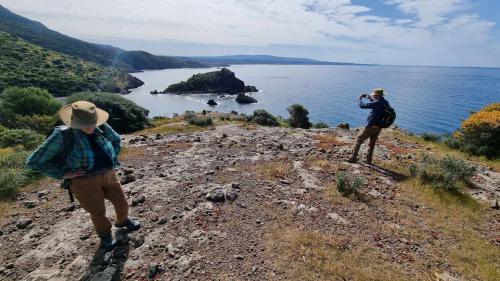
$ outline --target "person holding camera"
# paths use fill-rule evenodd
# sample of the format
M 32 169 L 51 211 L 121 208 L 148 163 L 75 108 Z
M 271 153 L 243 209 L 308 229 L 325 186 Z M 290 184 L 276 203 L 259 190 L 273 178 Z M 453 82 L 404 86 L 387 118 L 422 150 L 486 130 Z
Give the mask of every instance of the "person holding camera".
M 59 113 L 61 119 L 66 126 L 55 127 L 44 143 L 33 152 L 26 162 L 28 168 L 57 179 L 63 179 L 63 186 L 69 188 L 71 199 L 73 194 L 79 202 L 82 208 L 89 213 L 96 231 L 101 240 L 101 246 L 107 250 L 112 249 L 116 244 L 116 240 L 112 236 L 111 230 L 112 226 L 106 215 L 105 198 L 113 204 L 116 214 L 115 227 L 126 227 L 130 232 L 140 229 L 140 222 L 128 218 L 128 204 L 119 179 L 114 168 L 119 165 L 118 158 L 121 147 L 120 137 L 106 122 L 109 116 L 108 112 L 96 107 L 93 103 L 85 101 L 78 101 L 64 106 Z
M 366 126 L 361 133 L 357 136 L 349 162 L 356 163 L 360 147 L 365 140 L 369 139 L 369 148 L 366 157 L 366 163 L 371 165 L 374 150 L 378 137 L 383 127 L 382 127 L 381 123 L 386 113 L 386 109 L 391 107 L 384 97 L 385 96 L 383 88 L 377 88 L 370 94 L 363 94 L 359 96 L 358 101 L 359 107 L 365 109 L 372 109 L 368 116 Z M 368 99 L 369 101 L 365 103 L 364 98 Z

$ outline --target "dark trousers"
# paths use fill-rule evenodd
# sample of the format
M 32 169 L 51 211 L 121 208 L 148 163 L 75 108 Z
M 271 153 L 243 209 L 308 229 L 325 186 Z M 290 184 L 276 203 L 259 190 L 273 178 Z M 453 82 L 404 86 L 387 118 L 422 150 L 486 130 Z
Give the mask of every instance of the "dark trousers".
M 368 152 L 366 158 L 366 162 L 371 163 L 374 150 L 378 137 L 382 129 L 380 127 L 372 126 L 373 127 L 368 127 L 363 130 L 360 135 L 357 136 L 355 145 L 354 145 L 352 157 L 353 160 L 356 160 L 362 143 L 369 138 L 370 139 Z

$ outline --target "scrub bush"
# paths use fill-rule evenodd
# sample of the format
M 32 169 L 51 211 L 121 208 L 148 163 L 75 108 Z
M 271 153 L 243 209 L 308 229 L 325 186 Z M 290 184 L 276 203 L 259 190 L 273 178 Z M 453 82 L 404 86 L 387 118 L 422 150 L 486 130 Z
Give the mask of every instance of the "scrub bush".
M 275 116 L 262 109 L 257 109 L 259 110 L 255 110 L 252 116 L 248 116 L 247 119 L 250 123 L 251 122 L 264 126 L 279 126 L 279 123 Z
M 44 141 L 45 137 L 31 130 L 23 129 L 14 129 L 10 130 L 7 130 L 0 133 L 0 148 L 22 146 L 25 150 L 30 150 L 35 148 Z
M 303 105 L 298 104 L 294 104 L 287 108 L 287 110 L 290 114 L 290 118 L 288 120 L 289 125 L 294 128 L 300 128 L 309 129 L 312 125 L 309 121 L 308 114 L 309 114 L 308 110 L 303 107 Z
M 482 155 L 488 158 L 496 158 L 500 156 L 500 103 L 494 103 L 469 116 L 470 117 L 461 123 L 461 128 L 457 131 L 448 139 L 444 142 L 449 146 L 476 155 Z
M 435 158 L 427 154 L 423 154 L 419 162 L 410 167 L 410 171 L 411 175 L 418 178 L 421 182 L 430 184 L 436 188 L 441 188 L 450 191 L 455 192 L 459 191 L 460 185 L 469 184 L 470 180 L 476 171 L 476 167 L 463 160 L 454 158 L 448 155 L 440 159 Z
M 129 133 L 141 130 L 145 128 L 149 125 L 148 115 L 149 111 L 118 94 L 102 92 L 83 92 L 74 94 L 67 98 L 66 102 L 70 103 L 82 100 L 88 101 L 94 103 L 98 107 L 108 112 L 110 116 L 107 122 L 113 129 L 119 133 Z

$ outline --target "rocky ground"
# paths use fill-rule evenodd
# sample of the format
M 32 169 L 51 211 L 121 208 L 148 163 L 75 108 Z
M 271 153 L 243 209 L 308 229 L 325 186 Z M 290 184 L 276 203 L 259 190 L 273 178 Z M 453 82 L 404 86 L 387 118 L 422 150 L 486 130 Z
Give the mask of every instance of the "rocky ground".
M 131 234 L 117 228 L 115 233 L 121 245 L 108 254 L 101 250 L 88 215 L 80 208 L 70 206 L 66 192 L 59 190 L 55 181 L 45 181 L 38 189 L 21 193 L 12 210 L 0 220 L 0 280 L 319 280 L 431 280 L 467 280 L 468 273 L 447 260 L 450 252 L 443 249 L 458 241 L 459 237 L 435 227 L 427 218 L 439 211 L 400 186 L 404 176 L 381 164 L 414 159 L 418 144 L 404 142 L 387 134 L 382 137 L 376 156 L 381 166 L 347 163 L 350 149 L 356 134 L 356 130 L 334 129 L 310 130 L 257 127 L 232 124 L 201 132 L 162 135 L 126 136 L 122 166 L 118 169 L 131 206 L 131 215 L 142 222 L 142 229 Z M 477 188 L 470 192 L 486 205 L 499 196 L 499 173 L 483 167 L 473 180 Z M 497 251 L 500 244 L 500 216 L 497 210 L 485 207 L 485 220 L 475 226 L 488 247 Z M 365 179 L 360 196 L 351 198 L 340 196 L 336 190 L 337 175 L 342 172 Z M 112 217 L 113 209 L 109 204 L 108 215 Z M 330 253 L 339 254 L 331 260 Z

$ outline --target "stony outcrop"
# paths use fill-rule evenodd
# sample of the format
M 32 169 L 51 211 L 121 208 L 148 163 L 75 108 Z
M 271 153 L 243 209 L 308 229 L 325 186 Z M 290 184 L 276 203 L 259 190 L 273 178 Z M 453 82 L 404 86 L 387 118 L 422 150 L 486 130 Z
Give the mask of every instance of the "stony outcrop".
M 244 104 L 257 103 L 258 101 L 254 98 L 243 93 L 240 94 L 239 93 L 235 99 L 235 100 L 237 103 Z
M 271 240 L 289 230 L 310 231 L 335 236 L 325 246 L 330 251 L 339 249 L 344 251 L 360 242 L 372 254 L 376 253 L 388 257 L 410 276 L 428 276 L 430 263 L 434 273 L 451 270 L 445 258 L 438 257 L 439 264 L 428 260 L 441 251 L 440 247 L 450 242 L 440 229 L 434 229 L 420 218 L 437 210 L 415 201 L 415 197 L 407 197 L 398 186 L 399 176 L 380 167 L 346 162 L 358 131 L 335 128 L 317 130 L 259 127 L 246 128 L 234 123 L 206 131 L 165 135 L 124 136 L 125 155 L 118 172 L 129 201 L 131 216 L 140 219 L 143 227 L 138 232 L 128 233 L 115 228 L 119 246 L 109 254 L 101 250 L 89 217 L 81 207 L 68 205 L 68 198 L 55 181 L 41 182 L 39 191 L 29 190 L 21 193 L 13 208 L 0 219 L 0 280 L 286 280 L 291 280 L 279 262 L 280 243 Z M 374 158 L 386 161 L 412 158 L 417 145 L 382 135 Z M 336 175 L 341 172 L 364 177 L 366 181 L 361 190 L 368 200 L 357 201 L 335 195 Z M 480 187 L 491 186 L 494 193 L 499 174 L 484 168 L 476 178 Z M 476 197 L 491 198 L 492 194 L 478 186 Z M 112 217 L 113 207 L 107 203 L 108 216 Z

